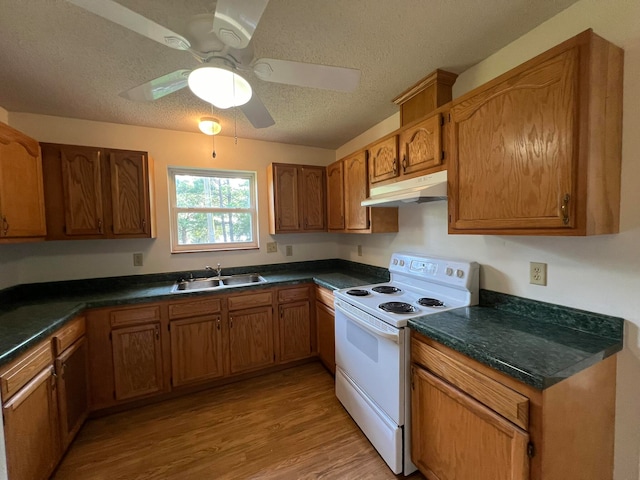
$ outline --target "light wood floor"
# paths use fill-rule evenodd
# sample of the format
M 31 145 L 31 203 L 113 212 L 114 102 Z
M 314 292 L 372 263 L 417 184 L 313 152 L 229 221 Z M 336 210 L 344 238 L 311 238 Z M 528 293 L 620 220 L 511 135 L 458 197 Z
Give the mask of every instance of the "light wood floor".
M 392 473 L 334 396 L 333 379 L 319 363 L 311 363 L 302 366 L 102 418 L 88 420 L 52 478 L 58 480 L 181 479 L 396 479 Z M 405 478 L 424 479 L 419 473 Z

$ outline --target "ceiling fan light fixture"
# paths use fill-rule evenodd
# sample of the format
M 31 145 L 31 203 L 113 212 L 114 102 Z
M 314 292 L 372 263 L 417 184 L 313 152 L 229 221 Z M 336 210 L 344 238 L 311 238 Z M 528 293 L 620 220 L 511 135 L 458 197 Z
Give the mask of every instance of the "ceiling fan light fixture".
M 189 74 L 188 81 L 188 86 L 195 95 L 221 109 L 225 109 L 246 104 L 251 99 L 252 91 L 250 84 L 241 76 L 231 71 L 217 67 L 205 65 L 195 69 Z
M 202 117 L 199 121 L 199 128 L 201 132 L 205 134 L 210 136 L 219 134 L 221 131 L 221 125 L 217 118 L 209 117 Z

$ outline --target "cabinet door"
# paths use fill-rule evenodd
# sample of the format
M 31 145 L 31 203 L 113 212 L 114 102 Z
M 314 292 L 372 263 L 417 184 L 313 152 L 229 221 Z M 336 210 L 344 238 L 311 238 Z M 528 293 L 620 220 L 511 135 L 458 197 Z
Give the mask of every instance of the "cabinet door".
M 170 323 L 172 379 L 173 386 L 178 386 L 223 376 L 223 346 L 221 324 L 221 314 L 206 316 L 173 321 Z
M 111 191 L 111 201 L 113 221 L 113 235 L 118 236 L 134 235 L 139 236 L 150 236 L 151 231 L 149 189 L 147 180 L 149 176 L 148 167 L 148 160 L 146 154 L 140 152 L 110 151 L 109 156 Z
M 230 366 L 231 373 L 236 373 L 268 366 L 275 363 L 274 339 L 274 328 L 272 307 L 263 307 L 250 310 L 233 312 L 229 314 L 229 344 Z
M 301 167 L 301 174 L 302 188 L 300 189 L 303 218 L 303 229 L 306 231 L 322 231 L 326 230 L 326 202 L 325 167 Z
M 528 433 L 512 424 L 505 419 L 461 391 L 444 382 L 427 371 L 414 365 L 412 369 L 412 394 L 411 398 L 412 420 L 412 460 L 427 477 L 442 480 L 472 479 L 477 480 L 527 480 L 529 476 L 529 460 L 527 455 Z
M 403 130 L 399 135 L 401 166 L 402 175 L 411 174 L 418 172 L 422 172 L 442 164 L 442 148 L 441 125 L 442 117 L 438 114 L 410 128 Z
M 333 374 L 335 374 L 335 316 L 334 311 L 318 301 L 316 304 L 316 313 L 318 344 L 318 354 L 320 359 L 327 369 Z
M 163 390 L 163 375 L 162 354 L 160 336 L 160 323 L 150 323 L 131 327 L 111 330 L 112 340 L 114 377 L 115 383 L 115 400 L 122 400 L 154 393 Z
M 60 150 L 60 156 L 64 205 L 65 234 L 70 236 L 77 235 L 101 235 L 105 233 L 105 218 L 103 208 L 103 179 L 101 165 L 101 159 L 102 153 L 100 149 L 88 147 L 62 146 Z
M 345 211 L 344 188 L 343 182 L 344 178 L 343 162 L 339 161 L 332 164 L 327 167 L 327 203 L 328 225 L 328 230 L 345 230 Z
M 310 301 L 302 301 L 293 303 L 285 304 L 279 306 L 280 325 L 280 360 L 284 362 L 309 357 L 311 353 Z
M 0 122 L 0 240 L 9 238 L 30 237 L 44 237 L 46 233 L 42 168 L 40 148 L 37 142 L 18 131 Z
M 346 230 L 365 230 L 369 228 L 369 208 L 361 206 L 361 202 L 367 198 L 368 194 L 367 166 L 366 157 L 366 153 L 363 151 L 344 159 L 345 208 L 346 218 Z
M 574 226 L 575 178 L 578 120 L 578 78 L 580 67 L 577 48 L 561 53 L 531 68 L 519 69 L 513 74 L 452 107 L 452 164 L 449 170 L 451 191 L 449 204 L 451 228 L 468 230 L 481 229 L 570 228 Z
M 392 179 L 399 175 L 399 171 L 397 149 L 397 136 L 392 137 L 378 142 L 369 147 L 369 172 L 370 176 L 369 181 L 372 184 L 385 180 Z
M 56 372 L 58 376 L 58 401 L 62 449 L 64 451 L 69 445 L 81 427 L 87 417 L 89 409 L 88 364 L 88 353 L 86 340 L 83 336 L 56 358 Z
M 279 164 L 273 166 L 274 195 L 275 225 L 277 233 L 294 232 L 299 231 L 301 227 L 300 223 L 300 210 L 299 201 L 300 195 L 298 190 L 299 186 L 298 179 L 299 169 L 294 165 L 285 165 Z
M 8 477 L 12 480 L 44 480 L 48 478 L 56 464 L 60 455 L 57 407 L 55 380 L 53 373 L 53 367 L 49 366 L 38 374 L 3 406 L 5 443 Z

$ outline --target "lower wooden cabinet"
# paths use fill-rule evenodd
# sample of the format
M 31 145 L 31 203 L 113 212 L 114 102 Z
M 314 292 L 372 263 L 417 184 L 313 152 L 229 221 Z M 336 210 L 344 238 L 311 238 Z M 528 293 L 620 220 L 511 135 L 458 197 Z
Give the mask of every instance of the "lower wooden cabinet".
M 241 310 L 229 313 L 228 323 L 229 327 L 229 341 L 230 373 L 234 374 L 266 367 L 275 364 L 273 308 L 269 306 L 246 310 Z
M 162 349 L 160 339 L 160 322 L 115 329 L 111 331 L 112 338 L 115 399 L 119 401 L 152 394 L 162 391 L 164 386 L 163 378 Z
M 278 289 L 279 336 L 279 358 L 281 362 L 291 361 L 306 358 L 312 355 L 314 348 L 311 331 L 313 322 L 313 317 L 311 307 L 310 287 L 307 285 Z
M 172 386 L 176 387 L 217 378 L 224 375 L 223 339 L 221 314 L 203 316 L 170 321 L 171 352 Z
M 467 479 L 482 480 L 527 480 L 529 476 L 529 460 L 527 453 L 529 435 L 473 398 L 421 368 L 414 368 L 412 380 L 412 460 L 427 477 L 443 480 Z
M 5 443 L 8 477 L 12 480 L 42 480 L 47 479 L 55 467 L 61 455 L 56 380 L 53 367 L 53 359 L 50 340 L 46 340 L 0 370 L 0 382 L 2 393 Z
M 315 306 L 316 314 L 317 336 L 317 343 L 318 355 L 321 361 L 330 372 L 335 375 L 335 313 L 333 307 L 333 293 L 326 289 L 320 287 L 316 287 L 316 302 Z
M 60 435 L 62 450 L 66 450 L 82 426 L 88 415 L 89 410 L 88 369 L 88 346 L 84 336 L 56 357 L 55 366 L 58 382 L 58 402 L 60 422 Z
M 87 337 L 89 342 L 90 398 L 91 411 L 99 410 L 136 399 L 170 391 L 169 379 L 170 371 L 168 324 L 166 303 L 150 303 L 138 306 L 95 309 L 86 312 L 87 324 Z
M 613 475 L 616 357 L 611 356 L 543 390 L 522 383 L 414 331 L 411 340 L 411 459 L 428 479 L 449 480 L 469 479 L 480 480 L 611 480 Z

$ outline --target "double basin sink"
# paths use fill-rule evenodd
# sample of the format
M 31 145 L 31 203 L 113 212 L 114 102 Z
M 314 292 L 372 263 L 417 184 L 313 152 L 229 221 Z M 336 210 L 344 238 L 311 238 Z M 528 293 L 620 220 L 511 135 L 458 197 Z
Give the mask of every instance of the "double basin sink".
M 227 287 L 237 287 L 267 282 L 263 277 L 256 273 L 251 274 L 243 274 L 224 276 L 219 276 L 203 278 L 197 278 L 178 281 L 173 287 L 172 292 L 176 292 L 200 290 L 206 290 L 217 289 Z

